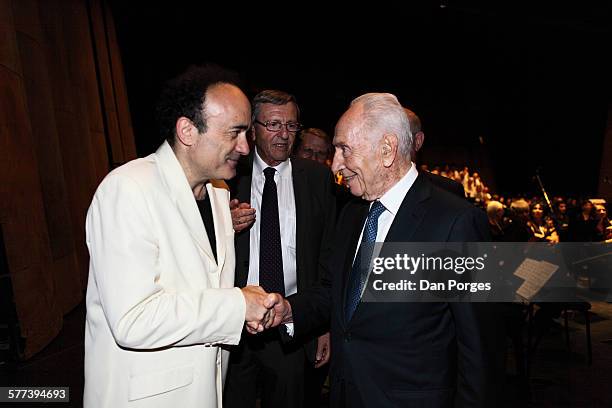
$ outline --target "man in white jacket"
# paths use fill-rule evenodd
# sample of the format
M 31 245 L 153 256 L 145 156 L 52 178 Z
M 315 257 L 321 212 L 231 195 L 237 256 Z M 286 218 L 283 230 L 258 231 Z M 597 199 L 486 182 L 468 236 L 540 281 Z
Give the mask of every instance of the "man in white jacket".
M 250 124 L 250 104 L 230 73 L 216 66 L 195 67 L 168 84 L 161 97 L 158 112 L 161 130 L 167 139 L 157 151 L 145 158 L 134 160 L 112 171 L 98 187 L 88 212 L 86 226 L 90 265 L 86 307 L 84 407 L 220 407 L 228 354 L 221 346 L 238 344 L 246 320 L 248 330 L 253 333 L 269 327 L 274 319 L 274 306 L 280 302 L 280 295 L 266 293 L 259 287 L 249 286 L 241 290 L 234 287 L 234 236 L 229 208 L 229 193 L 222 183 L 213 180 L 233 178 L 238 158 L 250 152 L 245 136 Z

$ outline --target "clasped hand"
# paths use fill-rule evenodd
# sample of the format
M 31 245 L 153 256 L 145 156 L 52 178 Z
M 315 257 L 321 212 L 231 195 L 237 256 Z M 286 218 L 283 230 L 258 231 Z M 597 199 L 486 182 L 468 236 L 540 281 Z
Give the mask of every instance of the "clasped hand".
M 289 302 L 278 293 L 268 293 L 258 286 L 246 286 L 242 290 L 246 303 L 246 307 L 245 326 L 247 331 L 253 335 L 267 329 L 283 324 L 291 322 L 291 306 Z

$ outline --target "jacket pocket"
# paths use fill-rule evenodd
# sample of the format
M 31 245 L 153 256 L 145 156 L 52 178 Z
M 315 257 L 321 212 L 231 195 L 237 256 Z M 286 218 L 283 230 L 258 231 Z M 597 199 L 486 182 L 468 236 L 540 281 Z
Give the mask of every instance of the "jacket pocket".
M 128 396 L 128 401 L 136 400 L 168 392 L 188 385 L 193 382 L 194 370 L 193 365 L 189 365 L 156 372 L 143 374 L 130 377 L 129 381 Z

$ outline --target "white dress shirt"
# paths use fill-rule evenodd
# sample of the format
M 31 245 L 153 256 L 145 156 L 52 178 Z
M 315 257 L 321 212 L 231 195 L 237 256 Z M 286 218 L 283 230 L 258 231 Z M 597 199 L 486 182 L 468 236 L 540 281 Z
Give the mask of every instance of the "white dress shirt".
M 413 161 L 408 171 L 394 186 L 381 196 L 379 200 L 386 210 L 379 216 L 377 231 L 376 242 L 380 243 L 385 241 L 387 234 L 406 195 L 412 186 L 418 175 L 418 172 Z M 365 221 L 355 252 L 353 261 L 354 261 L 363 237 L 363 231 L 365 227 Z M 372 259 L 378 256 L 379 247 L 375 247 Z M 362 292 L 362 296 L 364 290 L 366 285 L 363 285 Z M 371 208 L 373 201 L 369 207 Z
M 271 167 L 276 169 L 274 177 L 277 187 L 283 270 L 285 289 L 285 295 L 288 296 L 297 293 L 296 254 L 296 211 L 292 175 L 292 167 L 289 159 L 274 167 L 267 165 L 260 157 L 256 149 L 254 156 L 251 185 L 251 207 L 256 210 L 256 220 L 250 231 L 250 241 L 248 285 L 259 285 L 259 263 L 260 247 L 261 209 L 262 194 L 265 182 L 264 169 Z

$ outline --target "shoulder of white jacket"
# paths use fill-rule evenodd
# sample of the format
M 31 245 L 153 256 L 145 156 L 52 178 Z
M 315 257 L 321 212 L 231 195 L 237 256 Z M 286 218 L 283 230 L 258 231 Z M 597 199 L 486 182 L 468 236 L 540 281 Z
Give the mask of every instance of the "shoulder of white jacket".
M 123 180 L 127 179 L 137 184 L 144 186 L 150 184 L 159 177 L 157 166 L 152 156 L 146 156 L 148 157 L 135 159 L 116 168 L 107 174 L 100 184 L 99 188 L 109 184 L 114 184 Z

